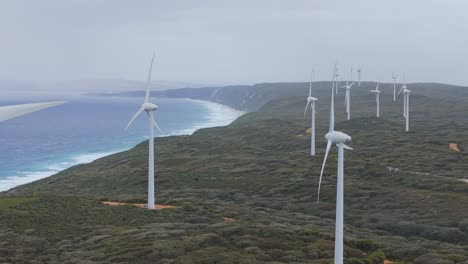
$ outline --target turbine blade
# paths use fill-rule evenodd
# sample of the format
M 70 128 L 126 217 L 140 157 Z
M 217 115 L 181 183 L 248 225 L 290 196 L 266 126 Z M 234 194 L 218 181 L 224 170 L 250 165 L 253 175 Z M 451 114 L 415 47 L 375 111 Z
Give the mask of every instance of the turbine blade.
M 0 122 L 8 120 L 17 117 L 30 113 L 41 110 L 51 107 L 61 105 L 67 102 L 63 101 L 57 101 L 55 102 L 36 103 L 28 104 L 16 105 L 6 106 L 0 107 Z
M 376 91 L 378 91 L 378 90 L 380 83 L 377 83 Z
M 145 103 L 149 102 L 150 92 L 150 85 L 152 70 L 154 60 L 155 56 L 154 52 L 151 60 L 151 61 L 148 77 L 147 82 L 147 86 L 145 99 Z
M 343 148 L 348 150 L 352 150 L 354 149 L 345 144 L 343 144 Z
M 311 97 L 312 83 L 314 80 L 314 75 L 315 71 L 313 68 L 311 72 L 311 77 L 309 89 L 309 97 Z
M 403 91 L 405 87 L 403 85 L 402 87 L 398 93 L 396 94 L 398 95 Z
M 307 101 L 307 102 L 304 113 L 304 117 L 305 117 L 308 107 L 310 103 L 310 101 Z
M 354 81 L 349 87 L 352 87 L 355 83 Z
M 333 79 L 332 83 L 333 83 L 331 91 L 331 96 L 330 113 L 330 119 L 329 128 L 329 132 L 332 132 L 334 129 L 334 101 L 335 87 L 334 76 Z M 334 71 L 333 75 L 335 76 L 335 75 L 337 71 L 337 66 L 335 63 Z M 338 84 L 336 84 L 336 87 L 338 87 Z
M 128 129 L 135 120 L 144 110 L 144 108 L 140 108 L 142 109 L 139 109 L 133 117 L 132 117 L 125 130 L 127 131 Z
M 163 134 L 163 132 L 160 128 L 156 121 L 153 119 L 152 120 L 153 124 L 159 132 Z M 150 119 L 151 117 L 150 115 L 147 111 L 147 115 Z
M 329 140 L 328 140 L 325 154 L 322 166 L 320 175 L 318 188 L 317 203 L 321 202 L 320 201 L 320 192 L 322 180 L 323 174 L 324 169 L 329 152 L 332 144 L 333 143 Z

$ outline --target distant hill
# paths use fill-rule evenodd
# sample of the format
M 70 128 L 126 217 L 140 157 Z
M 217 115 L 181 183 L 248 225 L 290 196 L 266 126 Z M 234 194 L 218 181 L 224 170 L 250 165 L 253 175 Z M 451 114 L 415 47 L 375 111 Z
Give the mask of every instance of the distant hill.
M 263 83 L 252 85 L 223 86 L 219 87 L 187 88 L 158 91 L 152 93 L 153 97 L 182 98 L 186 98 L 210 101 L 227 105 L 233 108 L 246 111 L 256 111 L 267 103 L 277 99 L 290 97 L 301 96 L 308 93 L 309 83 L 291 82 L 293 83 Z M 457 99 L 468 98 L 468 87 L 464 87 L 452 85 L 432 83 L 411 83 L 407 85 L 413 92 L 419 95 L 429 95 L 433 97 L 437 97 L 449 99 Z M 315 82 L 313 85 L 313 92 L 321 94 L 329 89 L 332 82 Z M 364 93 L 371 89 L 375 89 L 376 82 L 362 82 L 360 87 L 354 86 L 353 91 L 360 93 Z M 144 91 L 130 91 L 114 94 L 124 96 L 144 96 Z M 380 87 L 388 92 L 393 92 L 393 84 L 389 83 L 381 83 Z M 400 83 L 397 88 L 397 93 L 401 87 Z M 345 85 L 341 81 L 340 86 Z
M 118 93 L 128 91 L 143 91 L 146 87 L 146 83 L 143 81 L 138 81 L 115 79 L 87 79 L 83 80 L 53 81 L 0 81 L 0 91 L 4 97 L 25 97 L 29 99 L 36 97 L 70 97 L 78 95 L 94 94 L 99 93 L 105 94 L 114 93 Z M 185 82 L 174 82 L 161 80 L 157 80 L 152 82 L 153 89 L 162 90 L 166 90 L 182 88 L 190 88 L 194 87 L 207 86 L 206 84 L 197 84 Z

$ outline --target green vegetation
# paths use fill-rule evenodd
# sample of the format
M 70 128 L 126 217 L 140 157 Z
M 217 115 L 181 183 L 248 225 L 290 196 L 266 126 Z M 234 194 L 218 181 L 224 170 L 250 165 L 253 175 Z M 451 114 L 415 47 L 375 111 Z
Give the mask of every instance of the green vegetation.
M 216 101 L 222 101 L 223 96 L 232 95 L 230 104 L 241 109 L 252 109 L 266 103 L 259 111 L 246 114 L 229 126 L 198 130 L 194 135 L 156 138 L 156 202 L 177 205 L 176 209 L 150 211 L 130 206 L 106 206 L 99 202 L 105 200 L 132 202 L 146 201 L 147 144 L 143 142 L 131 150 L 106 157 L 89 164 L 76 166 L 51 177 L 13 189 L 0 197 L 0 262 L 29 263 L 331 263 L 333 257 L 336 150 L 332 151 L 325 173 L 320 205 L 316 203 L 316 192 L 325 143 L 323 136 L 328 128 L 329 84 L 320 83 L 313 93 L 318 97 L 317 134 L 318 157 L 312 159 L 308 156 L 309 136 L 302 136 L 310 121 L 302 117 L 305 100 L 307 84 L 263 84 L 236 90 L 232 87 L 217 92 Z M 353 151 L 347 151 L 345 169 L 345 249 L 346 263 L 383 263 L 385 258 L 398 263 L 468 263 L 468 183 L 463 182 L 468 168 L 467 107 L 468 89 L 434 84 L 419 84 L 409 87 L 413 91 L 411 111 L 412 121 L 411 132 L 405 134 L 402 113 L 402 99 L 393 104 L 390 85 L 383 85 L 381 100 L 381 119 L 375 118 L 375 97 L 367 91 L 376 87 L 371 83 L 364 83 L 352 91 L 352 121 L 344 120 L 344 104 L 336 103 L 337 129 L 351 135 Z M 459 153 L 449 150 L 448 143 L 457 143 L 463 152 Z M 451 90 L 455 96 L 443 97 L 438 88 Z M 38 198 L 25 200 L 21 197 L 32 195 Z M 269 101 L 257 100 L 266 94 Z M 240 105 L 246 97 L 252 100 Z M 344 99 L 341 93 L 336 102 Z M 204 90 L 204 96 L 213 95 Z M 235 219 L 226 222 L 223 217 Z
M 0 199 L 0 210 L 6 209 L 17 205 L 35 200 L 37 199 L 35 198 L 17 197 L 7 197 L 9 198 L 4 198 Z

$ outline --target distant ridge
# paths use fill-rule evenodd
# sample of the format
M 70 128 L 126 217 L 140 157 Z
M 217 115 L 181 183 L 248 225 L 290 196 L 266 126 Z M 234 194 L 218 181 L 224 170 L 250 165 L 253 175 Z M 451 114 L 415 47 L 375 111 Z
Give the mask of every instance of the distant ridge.
M 269 102 L 278 99 L 291 97 L 302 96 L 307 93 L 309 82 L 286 82 L 284 83 L 262 83 L 251 85 L 237 85 L 210 87 L 192 88 L 184 88 L 159 91 L 154 92 L 154 97 L 169 98 L 186 98 L 200 100 L 205 100 L 227 105 L 235 109 L 246 111 L 256 111 Z M 430 93 L 431 96 L 443 97 L 455 99 L 464 98 L 468 98 L 468 87 L 445 84 L 431 83 L 410 83 L 407 85 L 419 95 L 424 95 Z M 321 93 L 327 91 L 331 86 L 331 82 L 323 81 L 313 83 L 313 91 Z M 375 88 L 376 82 L 366 82 L 362 81 L 360 87 L 355 87 L 356 95 L 368 91 Z M 137 91 L 128 91 L 113 93 L 117 96 L 142 96 L 143 90 Z M 381 83 L 382 90 L 388 89 L 393 87 L 393 83 Z

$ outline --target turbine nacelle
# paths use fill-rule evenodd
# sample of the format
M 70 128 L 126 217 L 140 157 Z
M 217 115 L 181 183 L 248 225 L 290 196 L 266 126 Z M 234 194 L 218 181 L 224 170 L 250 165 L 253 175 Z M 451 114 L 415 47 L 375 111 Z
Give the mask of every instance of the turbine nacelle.
M 346 84 L 346 85 L 341 87 L 341 88 L 345 88 L 346 90 L 350 90 L 351 88 L 355 83 L 356 82 L 354 82 L 350 84 L 349 85 L 347 81 Z
M 148 112 L 155 111 L 158 109 L 158 106 L 152 103 L 146 103 L 142 104 L 141 108 Z
M 307 96 L 307 101 L 310 102 L 314 102 L 318 101 L 318 99 L 314 97 L 310 96 L 308 98 Z
M 375 93 L 381 93 L 381 91 L 377 90 L 370 90 L 370 92 Z
M 326 134 L 325 137 L 328 141 L 330 141 L 335 144 L 339 144 L 344 143 L 351 141 L 351 137 L 348 135 L 344 133 L 337 131 L 333 131 Z

